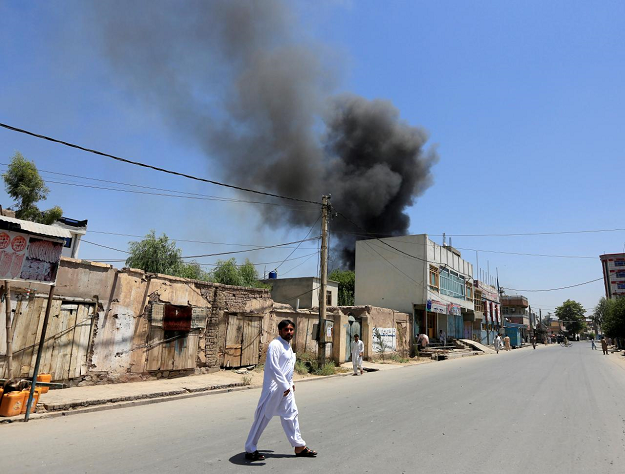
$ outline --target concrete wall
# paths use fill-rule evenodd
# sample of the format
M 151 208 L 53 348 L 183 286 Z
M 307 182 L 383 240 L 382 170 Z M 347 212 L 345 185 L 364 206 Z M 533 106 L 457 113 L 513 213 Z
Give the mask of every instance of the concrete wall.
M 473 301 L 440 294 L 437 290 L 426 289 L 429 285 L 429 266 L 445 266 L 462 275 L 467 281 L 472 281 L 473 265 L 446 248 L 441 246 L 430 240 L 426 234 L 386 238 L 381 240 L 388 243 L 390 247 L 376 239 L 357 241 L 356 246 L 356 263 L 355 304 L 360 305 L 373 305 L 390 308 L 412 314 L 414 305 L 424 305 L 429 297 L 445 303 L 455 303 L 468 310 L 473 310 Z
M 317 308 L 319 305 L 319 287 L 321 283 L 319 278 L 313 277 L 304 277 L 300 278 L 283 278 L 262 280 L 272 286 L 271 291 L 271 297 L 275 302 L 289 305 L 295 309 L 299 298 L 299 309 Z M 330 291 L 332 296 L 332 306 L 338 305 L 338 282 L 328 280 L 327 291 Z
M 380 239 L 397 249 L 392 248 L 375 239 L 356 241 L 355 287 L 355 305 L 369 305 L 392 309 L 410 314 L 413 312 L 413 304 L 424 304 L 426 299 L 424 290 L 427 283 L 426 267 L 424 264 L 427 235 L 415 235 Z M 406 254 L 412 255 L 418 258 L 409 258 Z

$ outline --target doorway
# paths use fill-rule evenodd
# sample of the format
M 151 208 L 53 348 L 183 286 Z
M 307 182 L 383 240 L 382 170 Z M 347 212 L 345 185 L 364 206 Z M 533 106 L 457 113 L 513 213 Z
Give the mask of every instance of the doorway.
M 351 352 L 353 341 L 354 335 L 358 334 L 362 340 L 361 325 L 361 320 L 356 318 L 351 314 L 349 314 L 348 319 L 348 324 L 346 328 L 346 342 L 345 347 L 346 351 L 345 358 L 346 361 L 351 361 Z

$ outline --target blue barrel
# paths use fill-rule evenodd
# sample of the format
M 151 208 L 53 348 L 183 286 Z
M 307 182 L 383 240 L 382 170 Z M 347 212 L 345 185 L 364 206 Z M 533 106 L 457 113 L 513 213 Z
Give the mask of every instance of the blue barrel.
M 277 279 L 277 271 L 273 270 L 275 271 L 270 271 L 269 274 L 269 279 Z

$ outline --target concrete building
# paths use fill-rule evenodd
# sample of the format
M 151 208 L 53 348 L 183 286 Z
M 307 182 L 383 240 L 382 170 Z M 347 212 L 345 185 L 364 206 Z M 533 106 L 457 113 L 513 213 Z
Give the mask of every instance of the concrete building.
M 473 339 L 486 345 L 491 344 L 502 326 L 500 297 L 496 287 L 480 281 L 474 281 L 475 294 L 474 296 L 475 318 L 473 329 Z
M 528 300 L 525 296 L 519 295 L 501 295 L 502 314 L 504 319 L 504 327 L 509 321 L 509 323 L 522 325 L 521 334 L 524 340 L 527 338 L 532 327 L 533 319 L 530 313 Z
M 81 238 L 86 234 L 88 221 L 84 219 L 80 221 L 66 217 L 62 217 L 51 225 L 62 228 L 67 230 L 73 235 L 69 238 L 65 239 L 65 242 L 62 255 L 65 257 L 74 258 L 78 258 L 80 243 Z
M 471 337 L 475 318 L 473 295 L 473 265 L 461 258 L 460 252 L 450 246 L 441 246 L 430 240 L 426 234 L 379 239 L 363 240 L 356 242 L 355 305 L 371 305 L 389 308 L 414 315 L 413 336 L 421 332 L 425 333 L 433 340 L 437 338 L 440 330 L 444 331 L 448 337 L 460 338 Z
M 322 281 L 316 277 L 302 277 L 300 278 L 283 278 L 269 279 L 261 280 L 265 283 L 271 285 L 271 296 L 273 300 L 278 303 L 288 304 L 294 308 L 306 309 L 319 307 L 319 288 Z M 328 280 L 326 295 L 326 302 L 327 306 L 338 306 L 338 282 Z
M 606 298 L 611 299 L 617 298 L 625 296 L 625 253 L 618 253 L 616 254 L 605 254 L 600 256 L 603 272 Z

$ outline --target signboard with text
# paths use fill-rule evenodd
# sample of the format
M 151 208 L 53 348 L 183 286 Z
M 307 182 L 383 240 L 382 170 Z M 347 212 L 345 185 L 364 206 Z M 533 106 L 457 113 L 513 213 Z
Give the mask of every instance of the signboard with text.
M 27 281 L 41 283 L 55 283 L 63 247 L 63 243 L 52 239 L 0 229 L 0 280 L 10 280 Z

